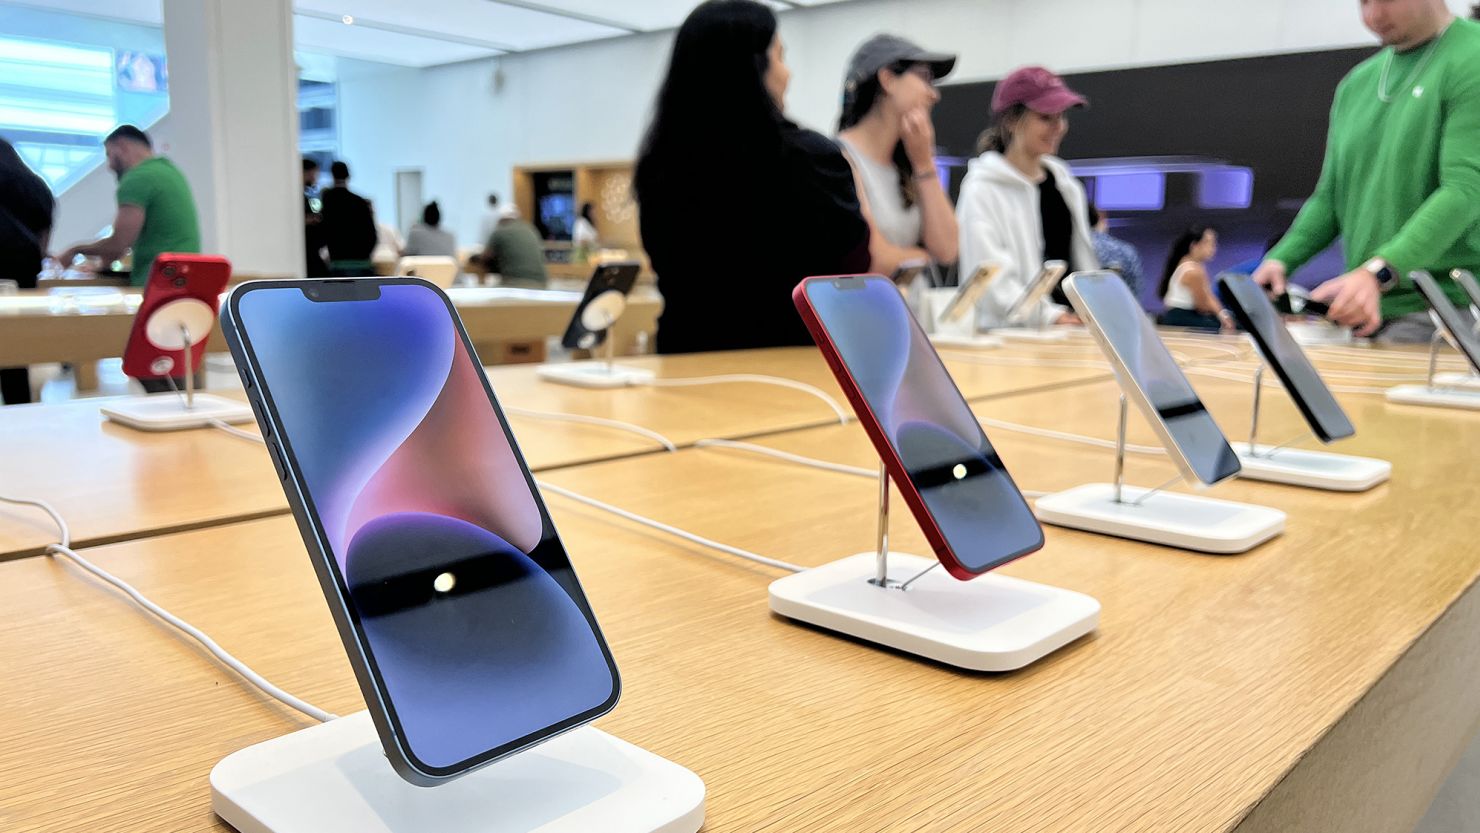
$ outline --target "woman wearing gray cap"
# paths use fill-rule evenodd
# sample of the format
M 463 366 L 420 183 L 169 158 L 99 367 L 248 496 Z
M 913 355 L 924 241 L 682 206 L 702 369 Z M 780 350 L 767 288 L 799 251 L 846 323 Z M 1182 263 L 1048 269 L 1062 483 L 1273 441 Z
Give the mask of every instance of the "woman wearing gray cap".
M 1068 167 L 1056 154 L 1068 128 L 1067 111 L 1087 104 L 1087 100 L 1069 88 L 1060 77 L 1041 67 L 1024 67 L 997 83 L 992 100 L 993 126 L 983 135 L 979 148 L 982 155 L 970 162 L 960 192 L 956 215 L 960 226 L 960 273 L 969 274 L 985 263 L 1001 264 L 1003 272 L 988 289 L 978 308 L 978 326 L 987 328 L 1016 323 L 1041 324 L 1078 323 L 1068 307 L 1046 298 L 1028 313 L 1026 322 L 1006 322 L 1006 313 L 1047 260 L 1064 260 L 1072 271 L 1099 269 L 1090 234 L 1085 192 Z
M 934 84 L 952 70 L 957 59 L 954 55 L 930 52 L 902 38 L 882 33 L 863 43 L 853 55 L 845 82 L 838 138 L 854 170 L 861 202 L 872 231 L 870 250 L 873 271 L 891 275 L 904 261 L 931 259 L 942 264 L 957 260 L 957 226 L 953 208 L 935 166 L 935 134 L 930 112 L 940 98 Z

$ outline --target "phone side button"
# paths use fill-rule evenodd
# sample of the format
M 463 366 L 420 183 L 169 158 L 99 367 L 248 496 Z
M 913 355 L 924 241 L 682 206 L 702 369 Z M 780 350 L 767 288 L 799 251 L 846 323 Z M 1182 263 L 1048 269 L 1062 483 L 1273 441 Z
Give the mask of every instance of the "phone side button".
M 286 470 L 280 453 L 276 444 L 270 442 L 266 444 L 275 468 L 281 480 L 286 480 L 287 476 Z
M 266 439 L 271 437 L 271 428 L 270 424 L 264 417 L 264 413 L 260 401 L 255 398 L 249 398 L 249 403 L 252 409 L 262 435 Z

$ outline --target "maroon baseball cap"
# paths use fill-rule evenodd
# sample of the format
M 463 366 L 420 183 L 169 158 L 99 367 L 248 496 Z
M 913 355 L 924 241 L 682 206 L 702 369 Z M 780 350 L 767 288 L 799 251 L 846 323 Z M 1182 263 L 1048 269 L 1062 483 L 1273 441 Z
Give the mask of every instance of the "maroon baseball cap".
M 1017 69 L 998 83 L 993 94 L 992 112 L 999 115 L 1015 105 L 1024 105 L 1033 111 L 1050 115 L 1058 115 L 1072 108 L 1088 105 L 1088 100 L 1068 87 L 1060 77 L 1047 69 L 1039 66 L 1030 66 Z

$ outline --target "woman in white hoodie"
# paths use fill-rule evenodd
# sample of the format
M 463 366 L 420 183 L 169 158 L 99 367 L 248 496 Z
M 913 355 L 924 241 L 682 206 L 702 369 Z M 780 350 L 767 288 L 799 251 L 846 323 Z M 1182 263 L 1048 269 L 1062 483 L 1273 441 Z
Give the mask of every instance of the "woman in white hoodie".
M 978 305 L 977 322 L 980 329 L 1010 325 L 1073 324 L 1079 321 L 1067 307 L 1046 297 L 1020 321 L 1008 322 L 1005 315 L 1047 260 L 1064 260 L 1072 271 L 1099 269 L 1088 225 L 1087 201 L 1083 188 L 1065 163 L 1055 155 L 1068 129 L 1067 110 L 1087 104 L 1087 100 L 1067 87 L 1060 77 L 1041 67 L 1024 67 L 998 83 L 992 101 L 993 127 L 982 137 L 982 155 L 969 163 L 958 201 L 960 274 L 969 275 L 984 263 L 997 263 L 1004 268 Z

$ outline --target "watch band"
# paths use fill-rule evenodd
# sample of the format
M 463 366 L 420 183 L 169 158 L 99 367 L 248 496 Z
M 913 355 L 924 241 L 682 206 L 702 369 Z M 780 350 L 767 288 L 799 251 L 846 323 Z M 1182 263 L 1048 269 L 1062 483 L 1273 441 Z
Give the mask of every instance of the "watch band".
M 1378 281 L 1380 291 L 1385 294 L 1398 285 L 1398 275 L 1388 262 L 1379 257 L 1375 257 L 1364 263 L 1363 268 L 1375 275 Z

